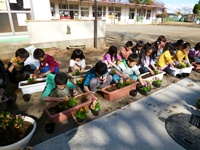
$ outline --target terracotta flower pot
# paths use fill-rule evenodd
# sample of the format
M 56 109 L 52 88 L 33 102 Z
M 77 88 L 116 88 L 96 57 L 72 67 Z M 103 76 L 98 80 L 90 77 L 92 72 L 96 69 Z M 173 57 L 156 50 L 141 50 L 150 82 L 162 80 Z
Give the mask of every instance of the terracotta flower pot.
M 90 105 L 92 101 L 92 97 L 90 97 L 87 101 L 77 105 L 73 107 L 66 110 L 64 110 L 58 113 L 52 114 L 50 113 L 50 109 L 55 108 L 53 107 L 57 107 L 55 106 L 59 104 L 58 103 L 54 104 L 51 104 L 46 107 L 45 106 L 45 111 L 49 118 L 55 123 L 60 123 L 68 120 L 69 119 L 73 117 L 73 115 L 76 111 L 77 110 L 84 107 L 88 110 L 89 109 L 89 105 Z M 83 94 L 78 95 L 74 98 L 76 99 L 82 96 L 84 96 L 88 95 L 87 93 L 83 93 Z
M 101 91 L 103 92 L 104 96 L 104 98 L 110 101 L 114 101 L 118 99 L 127 95 L 129 95 L 130 91 L 136 89 L 136 84 L 137 86 L 138 82 L 136 82 L 132 83 L 132 84 L 119 89 L 120 88 L 117 88 L 116 84 L 113 84 L 102 89 Z M 109 91 L 109 89 L 112 89 L 113 87 L 113 90 Z

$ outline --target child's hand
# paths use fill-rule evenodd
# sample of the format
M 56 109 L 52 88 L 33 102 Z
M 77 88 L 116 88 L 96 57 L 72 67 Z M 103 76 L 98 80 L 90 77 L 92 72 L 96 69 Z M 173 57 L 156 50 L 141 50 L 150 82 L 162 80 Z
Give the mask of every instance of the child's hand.
M 130 77 L 124 74 L 121 76 L 121 77 L 126 80 L 127 79 Z
M 73 91 L 73 95 L 77 95 L 78 93 L 78 92 L 75 88 Z
M 55 102 L 60 102 L 64 101 L 64 98 L 60 97 L 59 96 L 56 100 L 55 98 Z
M 43 78 L 45 75 L 46 74 L 42 73 L 38 75 L 39 78 Z
M 154 71 L 152 70 L 150 70 L 151 75 L 155 75 Z

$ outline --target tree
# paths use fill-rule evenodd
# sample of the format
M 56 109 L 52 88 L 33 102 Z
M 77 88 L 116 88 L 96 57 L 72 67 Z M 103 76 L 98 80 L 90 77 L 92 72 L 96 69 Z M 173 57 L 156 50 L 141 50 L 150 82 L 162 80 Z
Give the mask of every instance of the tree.
M 142 4 L 142 0 L 135 0 L 133 1 L 137 4 Z
M 200 0 L 199 0 L 199 4 L 195 4 L 194 8 L 193 9 L 193 13 L 196 14 L 200 14 Z
M 141 3 L 148 5 L 152 5 L 153 4 L 153 0 L 143 0 L 143 2 Z

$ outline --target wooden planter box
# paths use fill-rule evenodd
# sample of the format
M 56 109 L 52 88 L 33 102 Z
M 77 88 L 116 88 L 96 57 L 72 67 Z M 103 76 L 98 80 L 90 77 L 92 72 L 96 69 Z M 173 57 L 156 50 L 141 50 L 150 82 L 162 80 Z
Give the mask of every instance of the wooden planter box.
M 39 78 L 35 81 L 38 81 L 38 83 L 29 84 L 27 85 L 22 85 L 28 83 L 28 80 L 19 82 L 18 88 L 20 88 L 22 90 L 23 94 L 30 94 L 43 91 L 47 83 L 46 82 L 46 78 Z
M 137 86 L 138 82 L 135 82 L 132 84 L 119 89 L 113 90 L 115 91 L 110 92 L 105 89 L 109 88 L 116 87 L 116 84 L 111 85 L 106 87 L 101 90 L 103 92 L 104 96 L 104 98 L 110 101 L 114 101 L 118 99 L 127 95 L 129 95 L 129 94 L 131 90 L 135 90 L 136 88 L 136 84 Z
M 176 76 L 178 74 L 186 73 L 190 73 L 194 67 L 192 66 L 190 67 L 188 67 L 179 69 L 175 68 L 177 69 L 173 68 L 169 68 L 171 69 L 171 73 L 170 74 L 174 76 Z
M 79 109 L 83 107 L 85 107 L 88 111 L 89 107 L 89 106 L 92 102 L 92 96 L 91 99 L 90 99 L 87 101 L 74 107 L 68 109 L 58 113 L 51 115 L 49 111 L 49 109 L 54 107 L 59 103 L 53 104 L 48 105 L 45 109 L 45 111 L 49 118 L 55 123 L 60 123 L 66 121 L 71 118 L 72 118 L 74 113 Z M 89 94 L 86 93 L 82 93 L 84 94 L 77 95 L 75 98 L 75 99 L 82 96 L 87 95 Z
M 86 67 L 84 71 L 85 73 L 77 76 L 73 76 L 72 73 L 73 72 L 68 73 L 70 79 L 75 85 L 77 82 L 77 81 L 84 78 L 87 72 L 88 71 L 94 66 L 90 65 L 86 65 Z
M 151 84 L 153 80 L 154 82 L 155 77 L 160 79 L 161 81 L 163 79 L 163 75 L 166 73 L 163 71 L 159 71 L 159 73 L 154 75 L 150 75 L 149 77 L 144 77 L 149 75 L 147 74 L 151 74 L 149 72 L 142 74 L 141 75 L 141 76 L 144 82 L 147 81 L 149 81 Z

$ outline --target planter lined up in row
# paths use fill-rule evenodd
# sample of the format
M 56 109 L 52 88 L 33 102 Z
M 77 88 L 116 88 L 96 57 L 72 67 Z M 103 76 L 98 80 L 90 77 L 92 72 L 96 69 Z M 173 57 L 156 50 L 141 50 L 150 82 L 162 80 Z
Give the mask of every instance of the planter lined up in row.
M 75 117 L 76 112 L 82 109 L 82 111 L 88 111 L 90 108 L 90 106 L 93 102 L 92 97 L 86 93 L 85 93 L 78 95 L 73 98 L 73 101 L 71 98 L 68 100 L 54 104 L 52 104 L 48 105 L 45 109 L 45 111 L 48 116 L 54 123 L 58 123 L 66 121 L 71 118 Z M 96 115 L 95 113 L 94 115 Z

